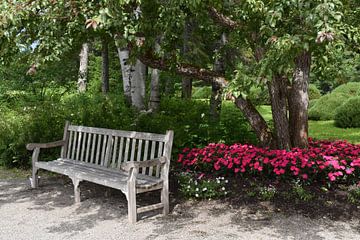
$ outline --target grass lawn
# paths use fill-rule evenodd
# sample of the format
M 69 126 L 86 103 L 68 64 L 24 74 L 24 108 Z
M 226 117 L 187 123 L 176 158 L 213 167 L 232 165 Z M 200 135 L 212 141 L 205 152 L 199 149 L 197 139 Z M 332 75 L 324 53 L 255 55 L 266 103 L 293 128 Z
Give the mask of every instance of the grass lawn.
M 360 128 L 350 128 L 344 129 L 335 127 L 334 121 L 309 121 L 309 133 L 310 137 L 317 139 L 326 139 L 333 140 L 337 139 L 346 140 L 352 143 L 360 144 Z M 262 115 L 266 120 L 272 120 L 271 107 L 263 105 L 258 107 L 258 109 Z

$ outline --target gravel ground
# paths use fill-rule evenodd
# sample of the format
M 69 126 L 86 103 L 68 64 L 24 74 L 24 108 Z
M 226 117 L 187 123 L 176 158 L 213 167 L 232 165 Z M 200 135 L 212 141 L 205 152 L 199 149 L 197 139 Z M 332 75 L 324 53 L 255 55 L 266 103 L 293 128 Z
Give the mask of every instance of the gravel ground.
M 8 179 L 0 180 L 0 240 L 63 239 L 89 240 L 96 239 L 188 239 L 325 239 L 360 239 L 360 226 L 359 219 L 339 220 L 331 220 L 324 217 L 310 218 L 300 214 L 288 214 L 277 211 L 271 208 L 258 210 L 244 206 L 232 206 L 227 203 L 216 201 L 193 202 L 189 201 L 178 203 L 172 201 L 171 214 L 165 217 L 158 214 L 154 214 L 147 216 L 141 216 L 141 220 L 134 225 L 130 225 L 127 220 L 127 206 L 125 197 L 117 191 L 111 190 L 109 196 L 104 197 L 105 188 L 88 183 L 81 185 L 82 191 L 82 203 L 73 205 L 73 189 L 71 183 L 63 178 L 55 177 L 47 177 L 41 181 L 41 187 L 34 190 L 29 188 L 27 180 L 21 179 Z M 143 202 L 154 201 L 154 195 L 144 195 L 140 197 Z

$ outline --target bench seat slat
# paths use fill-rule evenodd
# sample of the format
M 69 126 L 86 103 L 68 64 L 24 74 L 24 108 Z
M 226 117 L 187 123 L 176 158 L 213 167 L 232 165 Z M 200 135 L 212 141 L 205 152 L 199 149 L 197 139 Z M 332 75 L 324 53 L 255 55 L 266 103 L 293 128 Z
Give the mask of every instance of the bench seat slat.
M 76 177 L 83 180 L 92 182 L 106 186 L 114 188 L 119 189 L 126 192 L 128 175 L 127 172 L 105 168 L 106 167 L 96 166 L 83 162 L 76 161 L 65 159 L 58 159 L 58 160 L 47 162 L 37 162 L 35 166 L 43 169 L 55 172 L 72 177 Z M 139 174 L 137 180 L 136 187 L 143 189 L 149 189 L 157 186 L 161 186 L 162 180 L 157 178 L 152 178 L 145 175 Z

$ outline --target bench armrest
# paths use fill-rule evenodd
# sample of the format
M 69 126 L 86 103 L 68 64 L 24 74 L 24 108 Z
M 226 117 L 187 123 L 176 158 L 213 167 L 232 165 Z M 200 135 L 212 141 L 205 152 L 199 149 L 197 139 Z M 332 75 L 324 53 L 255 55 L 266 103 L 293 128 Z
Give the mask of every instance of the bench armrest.
M 150 160 L 135 162 L 137 161 L 126 162 L 122 163 L 121 166 L 122 169 L 128 172 L 133 168 L 139 169 L 141 167 L 149 167 L 159 165 L 164 165 L 166 162 L 166 157 L 162 157 L 158 158 Z
M 47 143 L 30 143 L 26 145 L 27 150 L 29 150 L 31 151 L 35 149 L 36 148 L 50 148 L 64 146 L 66 142 L 64 140 L 60 140 L 60 141 L 51 142 Z

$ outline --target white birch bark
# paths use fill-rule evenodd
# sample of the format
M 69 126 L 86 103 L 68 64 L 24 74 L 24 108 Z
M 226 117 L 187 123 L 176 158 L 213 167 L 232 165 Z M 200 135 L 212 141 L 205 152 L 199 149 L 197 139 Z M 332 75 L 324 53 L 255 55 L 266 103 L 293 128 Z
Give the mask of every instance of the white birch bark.
M 89 44 L 87 43 L 83 43 L 82 46 L 81 51 L 79 55 L 80 59 L 80 64 L 79 69 L 78 80 L 77 85 L 78 83 L 78 91 L 81 92 L 85 92 L 86 90 L 87 81 L 88 71 L 89 50 Z
M 121 67 L 123 85 L 124 97 L 128 104 L 131 104 L 131 79 L 134 71 L 134 66 L 129 63 L 129 50 L 130 49 L 117 47 L 118 55 Z
M 133 77 L 131 77 L 131 96 L 132 106 L 139 110 L 144 110 L 145 108 L 144 100 L 145 98 L 145 89 L 146 69 L 146 65 L 144 65 L 141 61 L 137 59 L 135 66 L 135 71 L 133 75 Z
M 159 88 L 160 80 L 160 70 L 156 69 L 152 69 L 151 72 L 150 94 L 149 105 L 149 109 L 151 112 L 155 112 L 158 110 L 160 103 L 160 86 Z M 157 42 L 155 46 L 155 51 L 159 52 L 160 50 L 160 46 Z

